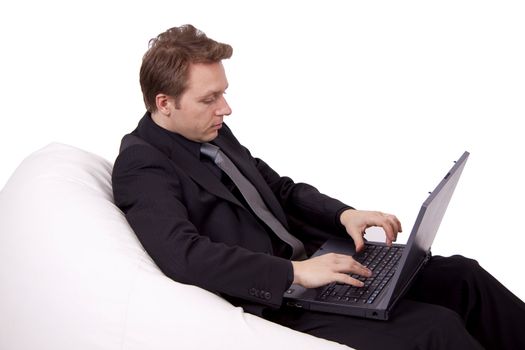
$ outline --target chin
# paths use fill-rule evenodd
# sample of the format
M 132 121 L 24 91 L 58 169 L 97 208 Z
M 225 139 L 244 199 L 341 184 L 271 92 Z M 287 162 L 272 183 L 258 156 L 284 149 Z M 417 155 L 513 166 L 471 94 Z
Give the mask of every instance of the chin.
M 218 135 L 218 131 L 211 133 L 205 136 L 203 136 L 201 142 L 210 142 L 214 140 Z

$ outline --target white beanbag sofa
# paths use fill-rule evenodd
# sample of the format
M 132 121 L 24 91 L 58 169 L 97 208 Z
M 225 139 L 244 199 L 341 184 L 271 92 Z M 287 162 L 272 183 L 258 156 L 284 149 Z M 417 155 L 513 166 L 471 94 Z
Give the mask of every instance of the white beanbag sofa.
M 178 283 L 164 276 L 143 249 L 120 210 L 113 203 L 110 177 L 112 167 L 111 163 L 95 155 L 67 145 L 51 144 L 25 159 L 0 193 L 0 350 L 31 349 L 73 350 L 110 349 L 128 350 L 141 349 L 306 349 L 348 349 L 348 347 L 294 331 L 246 313 L 217 296 L 199 288 Z

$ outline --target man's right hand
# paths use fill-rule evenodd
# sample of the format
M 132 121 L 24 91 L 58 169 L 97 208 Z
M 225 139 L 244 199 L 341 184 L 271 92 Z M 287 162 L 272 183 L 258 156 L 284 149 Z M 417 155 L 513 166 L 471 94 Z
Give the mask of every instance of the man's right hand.
M 360 287 L 364 286 L 362 282 L 349 276 L 349 274 L 357 274 L 361 276 L 368 277 L 372 276 L 372 271 L 362 265 L 358 262 L 354 260 L 351 256 L 333 253 L 327 254 L 302 261 L 292 261 L 294 273 L 294 279 L 293 283 L 298 284 L 306 288 L 316 288 L 334 282 Z

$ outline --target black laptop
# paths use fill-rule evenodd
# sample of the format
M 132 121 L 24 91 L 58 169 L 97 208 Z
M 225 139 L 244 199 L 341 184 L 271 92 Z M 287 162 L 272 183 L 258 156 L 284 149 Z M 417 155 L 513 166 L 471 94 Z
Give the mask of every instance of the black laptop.
M 417 274 L 431 256 L 430 249 L 441 222 L 469 155 L 468 151 L 464 152 L 422 205 L 406 245 L 394 244 L 389 247 L 385 243 L 375 242 L 366 242 L 363 251 L 356 253 L 352 239 L 332 239 L 327 241 L 313 256 L 334 252 L 336 253 L 350 255 L 373 271 L 373 276 L 369 278 L 353 275 L 351 276 L 364 282 L 364 287 L 355 287 L 344 284 L 334 283 L 318 288 L 307 289 L 299 285 L 294 284 L 284 293 L 285 305 L 317 311 L 342 314 L 381 320 L 387 320 L 393 308 L 406 291 Z

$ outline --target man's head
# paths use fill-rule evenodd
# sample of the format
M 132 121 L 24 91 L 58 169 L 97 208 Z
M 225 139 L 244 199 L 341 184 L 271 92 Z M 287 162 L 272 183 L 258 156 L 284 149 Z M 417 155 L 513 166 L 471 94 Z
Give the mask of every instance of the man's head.
M 150 41 L 150 47 L 144 56 L 140 72 L 140 82 L 147 110 L 152 113 L 152 118 L 157 124 L 166 129 L 180 134 L 188 139 L 199 142 L 207 142 L 216 137 L 224 115 L 229 115 L 231 111 L 223 96 L 228 84 L 221 61 L 231 57 L 233 49 L 229 45 L 216 42 L 191 25 L 171 28 Z

